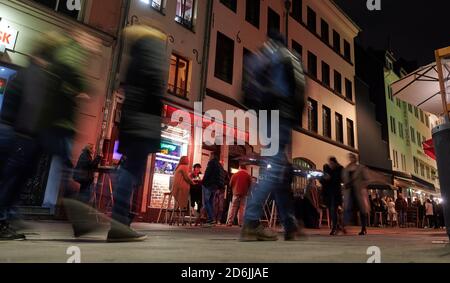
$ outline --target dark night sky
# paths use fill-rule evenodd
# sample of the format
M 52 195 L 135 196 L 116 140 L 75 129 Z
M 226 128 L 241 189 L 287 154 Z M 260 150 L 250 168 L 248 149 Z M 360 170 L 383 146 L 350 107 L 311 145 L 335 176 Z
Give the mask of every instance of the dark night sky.
M 364 46 L 370 46 L 379 49 L 386 49 L 388 46 L 388 38 L 391 37 L 391 46 L 396 57 L 402 57 L 408 60 L 417 60 L 420 65 L 425 65 L 434 61 L 434 50 L 450 45 L 450 0 L 381 0 L 382 6 L 381 11 L 369 11 L 366 4 L 368 0 L 334 0 L 364 31 L 360 38 Z

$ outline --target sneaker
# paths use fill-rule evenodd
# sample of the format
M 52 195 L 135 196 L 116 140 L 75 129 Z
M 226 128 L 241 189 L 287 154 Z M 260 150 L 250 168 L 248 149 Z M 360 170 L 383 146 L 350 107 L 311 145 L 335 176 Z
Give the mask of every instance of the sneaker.
M 17 233 L 17 232 L 12 229 L 7 225 L 3 224 L 5 225 L 0 226 L 0 241 L 22 241 L 26 240 L 26 239 L 25 235 Z
M 286 232 L 284 236 L 284 240 L 287 241 L 300 241 L 305 240 L 307 239 L 306 235 L 302 230 L 301 228 L 296 228 L 298 229 L 288 232 Z
M 277 241 L 278 239 L 277 234 L 269 229 L 265 229 L 262 225 L 257 226 L 259 227 L 253 228 L 246 226 L 245 225 L 241 232 L 241 235 L 239 241 L 242 242 L 263 241 Z
M 113 228 L 108 232 L 107 242 L 115 243 L 126 242 L 137 242 L 144 241 L 148 238 L 146 234 L 140 233 L 131 229 L 132 228 L 124 229 L 117 229 Z

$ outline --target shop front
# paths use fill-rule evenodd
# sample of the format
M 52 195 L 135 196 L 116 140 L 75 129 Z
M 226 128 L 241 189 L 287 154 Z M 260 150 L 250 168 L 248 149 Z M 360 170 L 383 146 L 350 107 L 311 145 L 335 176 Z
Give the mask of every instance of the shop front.
M 12 79 L 16 76 L 17 72 L 28 65 L 28 61 L 37 40 L 44 32 L 57 31 L 67 34 L 74 32 L 80 35 L 80 40 L 89 42 L 98 47 L 97 52 L 90 57 L 87 64 L 83 65 L 90 90 L 85 94 L 89 97 L 88 101 L 80 103 L 77 125 L 78 135 L 73 145 L 73 163 L 75 163 L 83 147 L 89 143 L 96 144 L 102 128 L 103 108 L 109 85 L 113 50 L 115 45 L 113 37 L 82 24 L 41 8 L 18 1 L 0 1 L 0 111 L 2 111 L 3 103 L 3 95 Z M 33 177 L 27 181 L 21 197 L 21 203 L 24 213 L 54 215 L 59 202 L 60 182 L 58 162 L 50 156 L 43 154 L 34 166 Z

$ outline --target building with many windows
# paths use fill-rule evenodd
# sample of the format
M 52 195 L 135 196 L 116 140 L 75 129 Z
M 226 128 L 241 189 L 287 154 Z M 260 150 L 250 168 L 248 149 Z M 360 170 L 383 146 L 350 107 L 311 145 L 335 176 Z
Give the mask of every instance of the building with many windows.
M 436 161 L 431 158 L 424 153 L 423 146 L 424 142 L 431 139 L 431 130 L 436 124 L 438 118 L 431 114 L 425 112 L 395 97 L 394 99 L 391 84 L 407 75 L 407 71 L 402 67 L 401 63 L 396 60 L 392 52 L 386 51 L 384 55 L 385 62 L 384 71 L 387 115 L 389 120 L 388 126 L 389 132 L 390 155 L 394 172 L 400 172 L 408 176 L 395 176 L 395 180 L 394 185 L 407 190 L 409 197 L 419 197 L 423 200 L 424 196 L 439 195 Z
M 300 55 L 307 71 L 307 90 L 308 102 L 301 124 L 294 130 L 293 139 L 292 157 L 297 164 L 321 169 L 329 156 L 334 154 L 344 165 L 347 161 L 347 153 L 358 153 L 357 128 L 354 82 L 355 72 L 353 42 L 360 30 L 333 1 L 293 0 L 288 11 L 286 11 L 285 1 L 264 1 L 254 0 L 238 1 L 214 0 L 213 13 L 213 24 L 211 30 L 211 42 L 210 46 L 206 96 L 204 100 L 204 109 L 240 109 L 242 99 L 242 84 L 243 64 L 245 55 L 257 51 L 266 39 L 269 30 L 275 29 L 287 35 L 289 47 Z M 232 160 L 235 150 L 221 149 L 225 159 Z

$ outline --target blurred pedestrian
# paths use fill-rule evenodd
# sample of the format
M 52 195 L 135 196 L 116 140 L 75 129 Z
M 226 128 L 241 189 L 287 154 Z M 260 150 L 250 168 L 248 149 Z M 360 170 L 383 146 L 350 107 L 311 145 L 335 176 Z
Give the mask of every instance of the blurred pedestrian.
M 0 239 L 9 240 L 18 240 L 25 239 L 24 235 L 18 234 L 9 227 L 9 211 L 18 199 L 21 189 L 32 173 L 32 167 L 37 158 L 42 151 L 49 155 L 56 157 L 54 166 L 60 165 L 59 170 L 62 176 L 62 187 L 71 193 L 68 183 L 70 174 L 73 167 L 71 160 L 71 147 L 75 132 L 75 126 L 76 112 L 80 96 L 86 89 L 86 85 L 82 70 L 88 54 L 81 37 L 57 32 L 47 32 L 38 39 L 29 62 L 29 66 L 21 71 L 8 87 L 5 97 L 17 95 L 15 106 L 14 128 L 16 135 L 12 152 L 2 169 L 0 177 Z M 57 183 L 61 180 L 49 180 Z
M 230 186 L 232 189 L 232 194 L 233 196 L 231 204 L 230 211 L 227 222 L 227 226 L 233 226 L 234 220 L 237 213 L 238 219 L 238 225 L 241 226 L 243 225 L 244 215 L 247 198 L 250 189 L 252 184 L 252 177 L 248 174 L 246 165 L 241 165 L 239 171 L 233 175 L 230 182 Z
M 93 155 L 94 148 L 92 144 L 89 144 L 84 147 L 81 154 L 75 167 L 73 175 L 73 179 L 80 184 L 78 199 L 83 202 L 87 204 L 89 203 L 91 197 L 92 191 L 91 187 L 94 180 L 94 175 L 95 171 L 99 164 L 101 160 L 101 156 L 97 155 L 94 160 Z
M 244 82 L 245 102 L 250 109 L 261 110 L 275 110 L 279 115 L 279 132 L 271 133 L 272 116 L 267 121 L 267 125 L 263 125 L 262 130 L 266 132 L 267 136 L 278 138 L 279 147 L 275 155 L 266 157 L 260 172 L 260 182 L 257 190 L 253 191 L 251 196 L 248 200 L 245 215 L 245 222 L 241 232 L 240 241 L 272 241 L 277 240 L 277 234 L 264 228 L 260 222 L 263 212 L 263 207 L 269 195 L 273 193 L 278 208 L 280 219 L 285 231 L 285 240 L 297 240 L 300 231 L 295 217 L 293 199 L 291 188 L 292 178 L 292 167 L 287 156 L 292 144 L 292 129 L 300 124 L 302 114 L 305 103 L 305 76 L 300 59 L 286 48 L 286 40 L 279 32 L 269 31 L 269 39 L 257 54 L 246 58 Z
M 357 155 L 352 154 L 348 154 L 350 162 L 343 171 L 344 193 L 344 199 L 345 219 L 344 221 L 347 225 L 350 221 L 350 218 L 353 212 L 353 207 L 356 206 L 359 210 L 361 226 L 361 231 L 359 235 L 367 235 L 367 222 L 370 211 L 369 197 L 367 188 L 370 178 L 368 168 L 358 163 Z
M 328 208 L 330 212 L 332 224 L 332 230 L 330 235 L 337 235 L 339 230 L 338 221 L 338 207 L 343 205 L 342 186 L 342 172 L 344 168 L 339 163 L 335 157 L 330 157 L 328 163 L 324 165 L 324 177 L 321 179 L 323 196 L 325 204 Z
M 322 209 L 320 205 L 319 194 L 318 188 L 316 182 L 315 178 L 308 178 L 308 184 L 305 190 L 305 198 L 307 202 L 305 216 L 305 227 L 316 229 L 320 229 L 320 216 L 322 212 Z
M 224 171 L 222 166 L 216 153 L 211 153 L 210 160 L 208 163 L 203 180 L 203 196 L 205 209 L 207 213 L 208 220 L 204 227 L 212 227 L 216 223 L 215 219 L 216 215 L 214 207 L 214 203 L 216 192 L 225 186 L 225 180 Z

